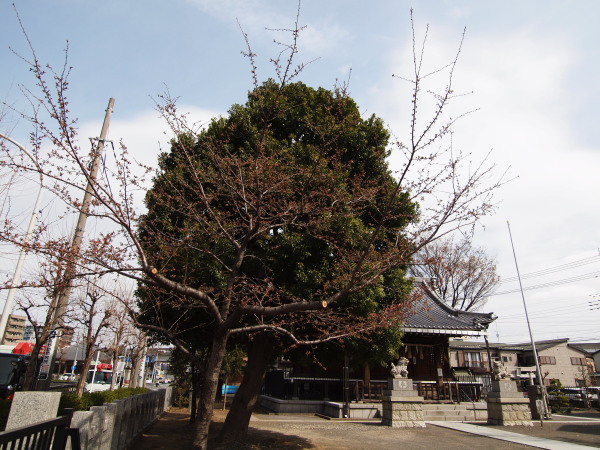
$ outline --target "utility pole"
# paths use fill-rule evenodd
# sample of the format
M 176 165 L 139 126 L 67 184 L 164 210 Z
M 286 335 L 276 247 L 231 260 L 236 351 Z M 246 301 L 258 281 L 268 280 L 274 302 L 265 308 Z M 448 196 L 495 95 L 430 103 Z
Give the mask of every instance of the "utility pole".
M 9 316 L 12 312 L 16 290 L 21 278 L 21 274 L 27 252 L 26 245 L 21 249 L 11 284 L 0 321 L 0 343 L 3 338 Z M 0 133 L 0 138 L 4 139 L 18 147 L 37 167 L 40 178 L 40 186 L 23 243 L 28 244 L 30 239 L 36 222 L 40 207 L 43 194 L 44 184 L 43 173 L 36 160 L 30 152 L 22 145 L 8 136 Z
M 95 190 L 94 185 L 101 162 L 104 145 L 108 131 L 111 116 L 114 104 L 114 98 L 110 98 L 106 109 L 105 116 L 97 146 L 93 152 L 93 162 L 88 177 L 87 185 L 74 234 L 71 246 L 70 255 L 65 268 L 63 279 L 63 286 L 52 303 L 55 308 L 53 319 L 53 327 L 57 332 L 56 338 L 51 338 L 47 345 L 47 350 L 43 360 L 40 372 L 39 379 L 45 381 L 46 386 L 49 385 L 55 362 L 57 343 L 61 336 L 66 312 L 72 287 L 72 280 L 75 274 L 76 259 L 78 258 L 92 199 L 92 192 Z

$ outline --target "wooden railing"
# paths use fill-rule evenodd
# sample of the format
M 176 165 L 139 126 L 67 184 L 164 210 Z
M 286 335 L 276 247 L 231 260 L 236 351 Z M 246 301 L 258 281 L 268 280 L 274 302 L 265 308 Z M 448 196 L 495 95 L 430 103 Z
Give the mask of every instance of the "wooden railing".
M 478 382 L 469 382 L 445 381 L 442 383 L 421 381 L 415 383 L 417 386 L 418 395 L 429 401 L 449 401 L 454 402 L 477 401 L 482 400 L 482 383 Z
M 71 450 L 80 450 L 80 443 L 79 430 L 75 428 L 70 428 L 73 409 L 65 409 L 66 415 L 36 424 L 0 433 L 0 450 L 24 449 L 33 450 L 64 450 L 70 437 Z
M 311 400 L 322 400 L 343 401 L 343 380 L 332 378 L 290 377 L 282 379 L 284 388 L 279 394 L 280 398 Z M 441 383 L 433 381 L 414 381 L 415 387 L 418 394 L 428 401 L 450 401 L 455 402 L 480 401 L 485 395 L 484 383 L 473 380 L 468 381 L 445 381 Z M 348 400 L 352 402 L 381 402 L 383 397 L 383 391 L 387 389 L 387 380 L 372 380 L 367 383 L 359 379 L 350 379 L 348 385 Z M 265 392 L 269 395 L 279 396 L 271 392 Z

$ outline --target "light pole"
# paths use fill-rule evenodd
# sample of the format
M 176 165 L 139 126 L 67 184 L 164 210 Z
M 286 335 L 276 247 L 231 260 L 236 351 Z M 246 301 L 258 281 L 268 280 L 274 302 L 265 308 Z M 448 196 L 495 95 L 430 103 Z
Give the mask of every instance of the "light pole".
M 11 314 L 14 304 L 14 298 L 17 290 L 16 286 L 20 281 L 22 269 L 27 252 L 26 245 L 21 248 L 21 249 L 11 284 L 0 321 L 0 339 L 3 339 L 9 315 Z M 38 171 L 40 178 L 40 186 L 33 211 L 29 223 L 25 237 L 23 244 L 28 244 L 35 225 L 40 207 L 44 186 L 43 174 L 36 160 L 24 146 L 4 134 L 0 133 L 0 137 L 16 146 L 38 167 Z
M 536 347 L 532 332 L 524 295 L 515 251 L 511 231 L 509 222 L 507 220 L 507 223 L 515 264 L 521 293 L 525 315 L 530 337 L 534 359 L 535 360 L 536 374 L 542 397 L 542 410 L 540 413 L 540 421 L 542 417 L 547 419 L 550 418 L 546 391 L 543 384 L 540 366 Z

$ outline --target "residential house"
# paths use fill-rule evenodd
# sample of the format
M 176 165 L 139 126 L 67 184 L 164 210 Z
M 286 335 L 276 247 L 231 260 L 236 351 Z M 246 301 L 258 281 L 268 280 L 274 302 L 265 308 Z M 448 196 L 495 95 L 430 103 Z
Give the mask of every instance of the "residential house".
M 551 380 L 560 380 L 564 386 L 579 386 L 593 382 L 589 376 L 595 372 L 595 366 L 591 351 L 600 346 L 600 344 L 590 344 L 570 343 L 568 338 L 561 339 L 538 341 L 536 345 L 541 373 L 545 384 L 549 385 Z M 487 346 L 484 342 L 452 341 L 449 347 L 451 364 L 455 368 L 470 368 L 476 374 L 481 368 L 490 367 L 489 360 L 501 360 L 513 378 L 525 380 L 531 377 L 535 378 L 535 363 L 531 343 L 513 344 L 498 343 Z

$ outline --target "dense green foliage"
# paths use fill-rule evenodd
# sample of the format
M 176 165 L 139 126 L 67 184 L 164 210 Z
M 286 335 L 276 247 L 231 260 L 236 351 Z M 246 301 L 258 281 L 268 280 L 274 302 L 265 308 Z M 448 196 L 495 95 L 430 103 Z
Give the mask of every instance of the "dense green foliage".
M 340 298 L 326 311 L 268 318 L 241 314 L 234 326 L 249 326 L 266 323 L 287 328 L 300 338 L 308 339 L 348 331 L 384 308 L 401 303 L 410 291 L 409 283 L 405 282 L 406 245 L 402 237 L 404 228 L 417 216 L 417 206 L 409 201 L 406 193 L 395 190 L 395 182 L 386 165 L 388 133 L 381 119 L 374 116 L 363 119 L 355 102 L 342 92 L 311 88 L 299 82 L 281 87 L 272 80 L 249 93 L 247 104 L 232 106 L 227 117 L 216 119 L 196 137 L 190 134 L 179 135 L 172 143 L 171 150 L 160 157 L 160 172 L 146 198 L 148 212 L 141 222 L 140 236 L 153 265 L 168 278 L 209 293 L 218 305 L 229 302 L 224 318 L 247 305 L 274 306 L 302 301 L 321 301 L 348 285 L 350 275 L 360 281 L 373 278 L 363 289 Z M 140 287 L 141 321 L 168 329 L 191 349 L 209 345 L 215 322 L 204 306 L 196 300 L 154 288 Z M 399 333 L 390 331 L 362 333 L 379 342 L 365 347 L 376 350 L 376 360 L 386 360 L 398 345 Z M 233 241 L 244 244 L 245 252 L 238 267 L 239 250 Z M 357 273 L 351 273 L 360 257 L 365 260 Z

